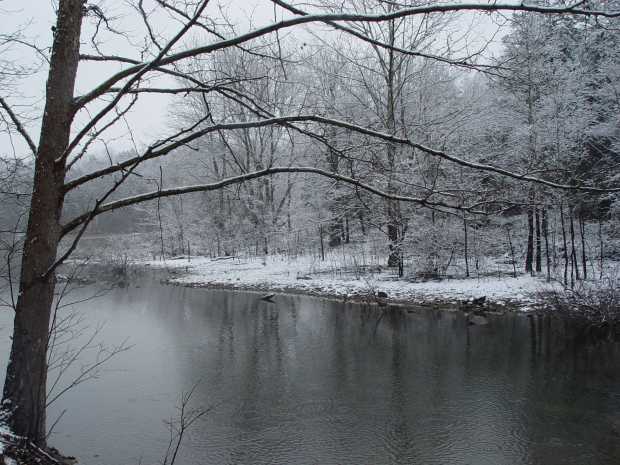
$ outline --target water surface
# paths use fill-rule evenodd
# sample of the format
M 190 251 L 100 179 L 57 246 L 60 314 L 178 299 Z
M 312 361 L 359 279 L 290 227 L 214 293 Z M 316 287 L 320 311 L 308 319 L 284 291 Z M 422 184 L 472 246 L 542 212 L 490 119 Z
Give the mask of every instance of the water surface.
M 571 342 L 566 324 L 521 316 L 494 317 L 487 327 L 469 327 L 460 313 L 371 308 L 300 296 L 276 296 L 274 305 L 260 301 L 257 294 L 153 285 L 112 291 L 76 306 L 91 329 L 105 321 L 98 338 L 110 346 L 128 338 L 133 347 L 109 362 L 100 377 L 71 390 L 51 407 L 50 422 L 66 409 L 49 443 L 81 458 L 81 463 L 97 465 L 155 464 L 162 460 L 169 437 L 164 420 L 176 417 L 179 396 L 196 385 L 191 406 L 213 409 L 188 431 L 177 464 L 318 464 L 322 465 L 445 464 L 499 465 L 540 464 L 620 464 L 620 349 L 612 345 L 593 348 Z M 0 322 L 2 345 L 9 346 L 10 315 L 5 311 Z M 94 291 L 83 289 L 76 300 Z

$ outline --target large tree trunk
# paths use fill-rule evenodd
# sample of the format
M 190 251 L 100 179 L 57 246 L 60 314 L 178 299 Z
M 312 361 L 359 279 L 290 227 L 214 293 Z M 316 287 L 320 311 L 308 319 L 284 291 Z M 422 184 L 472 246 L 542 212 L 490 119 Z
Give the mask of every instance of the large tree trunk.
M 24 245 L 20 281 L 20 292 L 16 307 L 12 345 L 3 394 L 3 408 L 7 411 L 9 423 L 15 433 L 28 438 L 43 448 L 46 441 L 45 421 L 47 364 L 46 359 L 50 319 L 55 281 L 54 273 L 48 271 L 55 261 L 61 232 L 60 219 L 64 197 L 63 187 L 65 172 L 65 162 L 54 162 L 63 155 L 68 145 L 73 114 L 73 93 L 78 61 L 83 2 L 79 0 L 60 0 L 58 8 L 57 22 L 46 91 L 46 101 L 37 155 L 29 220 Z

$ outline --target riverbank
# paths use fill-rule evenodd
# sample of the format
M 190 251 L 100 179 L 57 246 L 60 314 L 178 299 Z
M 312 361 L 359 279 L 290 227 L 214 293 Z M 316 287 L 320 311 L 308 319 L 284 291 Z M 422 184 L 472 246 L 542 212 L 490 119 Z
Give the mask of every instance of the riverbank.
M 329 263 L 302 257 L 292 259 L 276 256 L 263 258 L 201 257 L 182 257 L 160 261 L 135 260 L 131 266 L 142 266 L 167 271 L 166 283 L 191 287 L 204 287 L 249 290 L 265 292 L 300 293 L 343 300 L 430 306 L 445 305 L 458 305 L 464 302 L 485 297 L 489 307 L 530 311 L 536 308 L 541 293 L 559 289 L 560 285 L 545 282 L 543 278 L 521 275 L 513 277 L 506 273 L 499 273 L 494 276 L 482 276 L 436 280 L 426 280 L 409 277 L 399 278 L 389 269 L 360 269 L 339 267 Z
M 13 434 L 7 425 L 2 421 L 0 421 L 0 464 L 5 465 L 28 465 L 32 464 L 41 465 L 74 465 L 79 462 L 75 457 L 67 456 L 63 456 L 57 449 L 53 448 L 42 449 L 33 444 L 32 442 Z

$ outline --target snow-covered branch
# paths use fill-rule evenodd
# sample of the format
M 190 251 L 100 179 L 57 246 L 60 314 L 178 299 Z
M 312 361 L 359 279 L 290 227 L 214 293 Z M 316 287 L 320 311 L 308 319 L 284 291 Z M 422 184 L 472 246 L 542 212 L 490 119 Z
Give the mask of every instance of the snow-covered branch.
M 483 211 L 473 210 L 465 206 L 454 205 L 438 201 L 431 201 L 426 198 L 422 198 L 393 194 L 389 193 L 350 177 L 334 173 L 319 168 L 291 166 L 287 167 L 273 167 L 236 176 L 212 183 L 178 187 L 160 190 L 133 196 L 99 205 L 89 212 L 75 218 L 64 225 L 63 230 L 63 235 L 70 232 L 82 224 L 103 213 L 136 204 L 160 198 L 180 195 L 197 192 L 202 192 L 218 190 L 226 187 L 271 175 L 281 173 L 297 173 L 314 174 L 346 183 L 354 187 L 362 189 L 385 199 L 413 203 L 423 207 L 436 208 L 446 208 L 456 210 L 465 210 L 477 214 L 487 214 Z
M 409 139 L 380 132 L 347 122 L 314 115 L 300 115 L 296 116 L 290 116 L 267 118 L 260 120 L 217 124 L 195 131 L 177 139 L 169 138 L 165 144 L 159 143 L 157 149 L 153 146 L 143 154 L 108 167 L 88 174 L 69 182 L 64 186 L 67 192 L 91 180 L 117 172 L 137 163 L 163 156 L 205 135 L 218 131 L 229 131 L 241 129 L 257 128 L 274 125 L 299 122 L 311 122 L 324 124 L 342 128 L 390 143 L 408 146 L 419 150 L 429 155 L 447 160 L 453 163 L 475 170 L 494 173 L 503 176 L 521 181 L 539 184 L 556 189 L 571 190 L 594 193 L 620 192 L 620 187 L 605 188 L 590 186 L 571 185 L 554 182 L 524 174 L 517 173 L 503 168 L 491 165 L 469 161 L 409 140 Z

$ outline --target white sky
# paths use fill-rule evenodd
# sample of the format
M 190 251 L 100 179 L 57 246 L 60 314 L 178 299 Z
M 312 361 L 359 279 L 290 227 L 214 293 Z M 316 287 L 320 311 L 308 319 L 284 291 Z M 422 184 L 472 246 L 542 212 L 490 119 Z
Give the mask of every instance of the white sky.
M 0 33 L 9 33 L 22 25 L 26 37 L 33 40 L 39 46 L 46 47 L 52 43 L 52 27 L 55 22 L 54 2 L 49 0 L 0 0 Z M 162 95 L 141 97 L 128 119 L 136 137 L 138 146 L 142 146 L 165 133 L 165 129 L 169 123 L 168 110 L 170 98 Z M 273 4 L 268 0 L 213 0 L 208 9 L 214 17 L 221 9 L 237 25 L 239 33 L 247 30 L 251 24 L 264 25 L 274 20 Z M 124 0 L 99 0 L 98 4 L 107 14 L 119 17 L 114 24 L 116 28 L 128 33 L 134 43 L 140 43 L 144 36 L 144 30 L 138 16 L 127 8 Z M 14 104 L 26 105 L 32 103 L 42 106 L 46 69 L 20 82 L 18 86 L 19 99 L 14 92 L 0 88 L 0 95 Z M 82 63 L 79 68 L 76 95 L 83 93 L 119 69 L 117 65 L 108 63 L 104 64 Z M 110 37 L 102 46 L 107 53 L 137 58 L 136 49 L 125 41 Z M 479 16 L 474 19 L 474 34 L 487 39 L 497 29 L 487 16 Z M 5 135 L 0 133 L 0 155 L 10 154 L 11 142 L 16 148 L 18 156 L 23 154 L 26 148 L 18 135 L 11 140 Z M 114 139 L 109 145 L 117 150 L 132 147 L 126 130 L 121 127 L 110 135 Z M 156 22 L 157 28 L 161 33 L 169 37 L 178 30 L 178 24 L 167 18 L 159 18 Z M 21 47 L 14 49 L 12 58 L 27 63 L 36 55 L 27 48 Z M 33 112 L 33 119 L 28 128 L 32 137 L 37 142 L 39 129 L 37 114 Z M 82 53 L 90 53 L 92 46 L 85 41 L 82 45 Z M 463 20 L 463 24 L 471 25 L 472 16 Z M 294 34 L 305 34 L 298 30 Z M 279 10 L 279 20 L 283 13 Z

